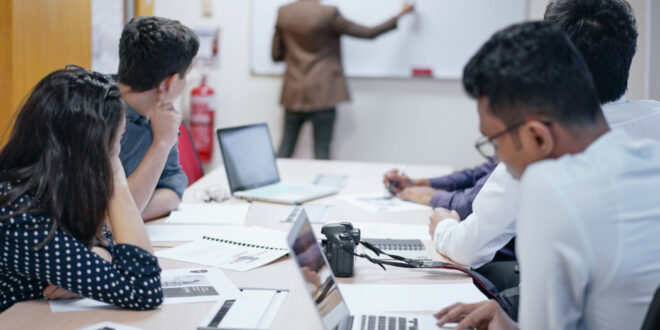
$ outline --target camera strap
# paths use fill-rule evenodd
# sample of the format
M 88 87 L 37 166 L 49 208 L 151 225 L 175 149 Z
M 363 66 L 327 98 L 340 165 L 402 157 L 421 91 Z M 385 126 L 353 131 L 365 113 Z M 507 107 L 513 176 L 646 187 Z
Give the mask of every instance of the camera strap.
M 345 247 L 345 251 L 355 256 L 366 259 L 386 270 L 385 265 L 396 267 L 407 268 L 440 269 L 446 269 L 459 271 L 471 277 L 474 283 L 480 291 L 490 299 L 495 299 L 508 313 L 508 308 L 498 296 L 498 291 L 492 283 L 482 275 L 468 268 L 446 262 L 407 258 L 400 256 L 387 253 L 368 242 L 360 241 L 362 245 L 374 252 L 378 256 L 385 255 L 397 261 L 392 261 L 377 259 L 365 254 L 358 254 Z

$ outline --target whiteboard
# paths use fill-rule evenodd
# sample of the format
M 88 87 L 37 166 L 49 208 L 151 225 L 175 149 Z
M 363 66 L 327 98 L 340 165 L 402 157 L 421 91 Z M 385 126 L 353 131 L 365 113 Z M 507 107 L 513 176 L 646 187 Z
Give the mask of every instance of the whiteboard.
M 399 20 L 398 28 L 383 35 L 374 40 L 366 40 L 343 36 L 341 41 L 344 69 L 347 76 L 380 78 L 393 77 L 405 78 L 413 76 L 413 72 L 431 72 L 431 77 L 445 79 L 460 79 L 463 68 L 469 59 L 494 32 L 511 24 L 527 20 L 527 0 L 417 0 L 415 7 L 415 11 L 406 15 Z M 253 74 L 262 75 L 278 75 L 284 72 L 285 67 L 284 63 L 274 63 L 271 58 L 271 45 L 278 8 L 292 0 L 252 0 L 251 13 L 251 69 Z M 383 22 L 399 12 L 404 0 L 322 0 L 323 4 L 337 6 L 344 17 L 363 25 L 372 26 Z

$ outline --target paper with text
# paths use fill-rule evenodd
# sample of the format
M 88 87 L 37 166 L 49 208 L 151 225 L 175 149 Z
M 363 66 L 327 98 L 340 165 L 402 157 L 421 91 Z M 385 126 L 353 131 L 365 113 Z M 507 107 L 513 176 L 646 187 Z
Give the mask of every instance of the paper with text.
M 183 269 L 171 269 L 162 271 L 161 276 L 161 280 L 163 292 L 163 304 L 175 304 L 214 301 L 221 299 L 228 299 L 235 298 L 240 292 L 238 288 L 228 279 L 222 271 L 218 269 L 196 268 L 187 268 Z M 80 311 L 99 309 L 119 309 L 118 307 L 102 302 L 86 298 L 81 299 L 50 300 L 49 303 L 52 313 Z

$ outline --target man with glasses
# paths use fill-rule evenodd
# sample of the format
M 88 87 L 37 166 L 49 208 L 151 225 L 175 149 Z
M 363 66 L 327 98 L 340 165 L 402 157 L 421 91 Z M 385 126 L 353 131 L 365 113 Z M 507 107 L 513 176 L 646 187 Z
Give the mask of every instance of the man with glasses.
M 581 53 L 594 79 L 596 89 L 606 119 L 612 128 L 625 130 L 631 137 L 660 140 L 660 103 L 653 101 L 627 102 L 623 96 L 626 90 L 629 68 L 636 49 L 637 32 L 634 15 L 628 3 L 620 0 L 590 1 L 556 0 L 550 2 L 546 10 L 546 20 L 556 24 L 565 32 Z M 490 176 L 473 204 L 473 213 L 459 223 L 460 218 L 446 209 L 436 209 L 431 217 L 430 228 L 434 241 L 439 251 L 456 261 L 474 267 L 480 267 L 495 258 L 497 252 L 515 236 L 516 214 L 520 200 L 518 182 L 507 173 L 505 165 L 501 164 Z M 517 285 L 518 274 L 514 270 L 517 266 L 512 263 L 489 264 L 478 271 L 489 278 L 501 289 Z M 481 154 L 488 158 L 496 156 L 497 140 L 508 132 L 482 139 L 476 145 Z
M 511 26 L 497 33 L 474 55 L 464 70 L 463 83 L 468 94 L 477 100 L 481 131 L 486 138 L 479 146 L 490 144 L 513 178 L 520 181 L 520 196 L 517 214 L 517 253 L 521 269 L 519 324 L 523 329 L 619 329 L 639 327 L 656 288 L 660 282 L 660 245 L 656 242 L 660 233 L 658 197 L 660 193 L 660 144 L 650 140 L 634 140 L 622 130 L 610 130 L 599 104 L 599 98 L 587 66 L 576 49 L 558 27 L 548 22 L 530 22 Z M 437 312 L 438 324 L 460 322 L 456 328 L 514 329 L 519 328 L 495 301 L 473 304 L 455 304 Z

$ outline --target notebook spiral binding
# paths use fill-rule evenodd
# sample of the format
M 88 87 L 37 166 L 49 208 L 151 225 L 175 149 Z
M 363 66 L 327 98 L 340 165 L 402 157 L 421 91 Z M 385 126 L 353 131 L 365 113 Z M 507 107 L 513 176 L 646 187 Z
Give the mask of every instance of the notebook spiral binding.
M 263 249 L 274 250 L 287 250 L 289 249 L 281 248 L 277 248 L 268 246 L 252 244 L 230 240 L 226 240 L 224 239 L 207 236 L 202 236 L 202 239 L 207 240 L 230 244 L 240 246 Z

